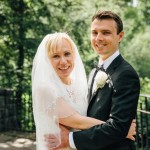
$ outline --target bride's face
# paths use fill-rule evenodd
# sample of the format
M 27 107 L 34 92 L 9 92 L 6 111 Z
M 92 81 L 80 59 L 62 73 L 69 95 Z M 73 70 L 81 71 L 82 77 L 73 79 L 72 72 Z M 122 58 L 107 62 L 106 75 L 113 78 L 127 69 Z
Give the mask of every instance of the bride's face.
M 62 81 L 63 82 L 66 84 L 70 84 L 70 74 L 72 71 L 74 67 L 74 53 L 70 44 L 67 40 L 63 39 L 62 42 L 61 46 L 59 45 L 57 46 L 62 48 L 59 48 L 55 51 L 51 53 L 49 53 L 50 60 L 53 67 L 56 72 Z

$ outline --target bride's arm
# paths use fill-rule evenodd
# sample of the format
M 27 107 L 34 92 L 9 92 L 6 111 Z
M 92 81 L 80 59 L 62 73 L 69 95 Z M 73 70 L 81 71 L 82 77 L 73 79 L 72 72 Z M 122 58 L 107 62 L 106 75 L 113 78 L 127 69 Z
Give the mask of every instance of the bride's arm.
M 74 114 L 68 117 L 64 118 L 59 118 L 59 123 L 69 127 L 77 129 L 82 129 L 80 130 L 84 129 L 87 129 L 93 126 L 98 125 L 106 122 L 97 119 L 84 116 L 81 115 L 77 113 Z
M 59 118 L 59 123 L 72 128 L 79 129 L 87 129 L 93 126 L 101 124 L 106 122 L 94 118 L 83 116 L 78 113 L 71 107 L 62 101 L 59 101 L 57 110 L 60 110 L 55 112 L 59 112 L 59 114 L 61 114 Z M 46 88 L 41 85 L 41 87 L 37 89 L 38 97 L 38 98 L 35 106 L 41 111 L 38 111 L 39 114 L 42 110 L 42 112 L 46 112 L 43 110 L 47 110 L 46 107 L 50 105 L 49 102 L 49 96 L 52 99 L 53 94 L 49 94 L 51 93 L 45 89 L 48 89 Z M 130 130 L 129 129 L 128 137 L 128 138 L 132 139 L 129 136 L 129 135 L 133 135 L 132 131 Z M 68 117 L 64 117 L 67 116 L 70 114 L 70 116 Z M 132 126 L 132 123 L 131 125 L 130 129 Z M 133 128 L 135 128 L 134 126 Z M 51 102 L 52 104 L 52 101 Z
M 87 129 L 93 126 L 98 125 L 106 122 L 93 118 L 84 116 L 79 115 L 81 114 L 75 113 L 74 115 L 64 118 L 59 118 L 59 123 L 63 125 L 77 129 Z M 131 124 L 130 128 L 128 132 L 128 134 L 126 138 L 130 139 L 134 141 L 135 139 L 133 135 L 137 134 L 136 133 L 136 123 L 134 119 Z

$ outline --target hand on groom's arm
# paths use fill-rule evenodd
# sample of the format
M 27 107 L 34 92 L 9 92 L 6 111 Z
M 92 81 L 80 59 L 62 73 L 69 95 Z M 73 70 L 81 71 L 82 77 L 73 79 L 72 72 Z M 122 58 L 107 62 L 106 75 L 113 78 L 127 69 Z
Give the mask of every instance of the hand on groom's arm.
M 59 142 L 57 142 L 58 140 L 56 136 L 54 135 L 49 135 L 51 134 L 45 135 L 45 138 L 46 144 L 48 148 L 48 149 L 59 150 L 63 148 L 71 146 L 71 148 L 75 148 L 75 146 L 73 138 L 73 132 L 71 132 L 65 127 L 61 125 L 60 124 L 61 132 L 61 143 L 60 145 L 56 144 Z M 134 136 L 136 133 L 136 122 L 135 118 L 132 122 L 132 123 L 129 130 L 128 134 L 126 138 L 128 138 L 134 141 L 135 140 Z M 56 148 L 53 148 L 55 144 Z
M 52 134 L 45 135 L 45 141 L 48 149 L 59 150 L 62 148 L 68 147 L 69 145 L 69 131 L 70 133 L 69 129 L 68 129 L 64 126 L 60 125 L 61 131 L 61 143 L 59 146 L 57 143 L 57 137 L 56 137 Z M 53 148 L 55 144 L 56 148 Z

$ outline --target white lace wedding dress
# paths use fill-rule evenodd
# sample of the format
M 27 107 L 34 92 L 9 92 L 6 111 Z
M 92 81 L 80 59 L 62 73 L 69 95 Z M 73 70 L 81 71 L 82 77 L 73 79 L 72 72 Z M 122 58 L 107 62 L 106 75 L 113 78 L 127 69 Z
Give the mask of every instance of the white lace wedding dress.
M 56 107 L 53 106 L 57 104 L 52 105 L 52 102 L 50 102 L 53 98 L 54 93 L 53 91 L 49 92 L 47 89 L 51 88 L 50 87 L 43 85 L 45 86 L 40 85 L 42 86 L 37 89 L 37 97 L 36 104 L 33 104 L 34 115 L 36 126 L 36 132 L 37 146 L 37 150 L 48 150 L 45 144 L 47 143 L 44 140 L 44 135 L 52 133 L 58 135 L 58 139 L 60 135 L 59 136 L 60 130 L 58 124 L 55 119 L 58 119 L 54 117 L 56 117 L 56 112 L 59 117 L 67 117 L 73 115 L 76 111 L 80 114 L 86 116 L 87 106 L 87 101 L 85 98 L 85 96 L 76 90 L 76 92 L 74 92 L 73 87 L 72 85 L 64 85 L 67 91 L 68 95 L 64 96 L 63 99 L 59 100 Z M 71 150 L 71 148 L 65 148 L 61 150 Z
M 84 116 L 86 116 L 87 112 L 87 108 L 88 104 L 87 106 L 87 100 L 81 99 L 80 98 L 80 96 L 81 98 L 80 93 L 75 93 L 77 94 L 73 93 L 72 87 L 68 85 L 66 85 L 66 88 L 70 96 L 71 98 L 72 96 L 72 101 L 68 101 L 67 103 L 73 107 L 77 112 Z M 74 150 L 72 149 L 71 149 L 69 146 L 68 148 L 60 149 L 63 150 Z M 72 131 L 74 131 L 77 129 L 72 129 Z M 79 98 L 80 99 L 80 103 L 79 100 Z

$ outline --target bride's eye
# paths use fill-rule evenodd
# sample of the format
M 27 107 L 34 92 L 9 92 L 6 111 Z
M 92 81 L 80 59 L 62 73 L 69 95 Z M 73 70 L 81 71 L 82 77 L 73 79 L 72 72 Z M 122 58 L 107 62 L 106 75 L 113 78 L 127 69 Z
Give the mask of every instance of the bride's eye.
M 60 57 L 59 55 L 53 55 L 52 58 L 56 58 L 56 59 Z
M 65 54 L 64 54 L 66 57 L 71 56 L 71 53 L 69 52 L 65 52 Z

